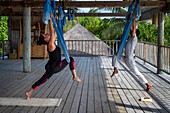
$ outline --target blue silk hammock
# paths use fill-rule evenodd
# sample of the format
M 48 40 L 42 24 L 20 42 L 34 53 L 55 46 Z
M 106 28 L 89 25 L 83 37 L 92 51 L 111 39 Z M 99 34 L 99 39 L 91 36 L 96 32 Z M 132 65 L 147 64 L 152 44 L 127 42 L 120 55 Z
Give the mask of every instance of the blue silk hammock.
M 74 18 L 74 10 L 72 10 L 71 15 L 71 19 L 73 22 Z
M 72 20 L 71 19 L 71 10 L 72 9 L 68 8 L 68 21 Z
M 136 0 L 135 7 L 133 11 L 133 13 L 131 19 L 129 19 L 129 17 L 132 11 L 134 4 L 134 2 L 129 6 L 128 11 L 126 16 L 127 22 L 124 30 L 123 33 L 121 40 L 119 44 L 119 48 L 117 54 L 117 59 L 119 59 L 120 61 L 123 51 L 123 50 L 125 46 L 126 42 L 130 29 L 133 19 L 134 16 L 137 9 L 136 17 L 135 20 L 139 20 L 138 19 L 141 15 L 141 11 L 139 3 L 139 0 Z
M 69 55 L 65 42 L 63 35 L 63 26 L 62 22 L 64 17 L 64 13 L 61 11 L 62 9 L 59 5 L 59 10 L 60 14 L 59 14 L 57 22 L 58 26 L 57 28 L 57 26 L 54 19 L 54 16 L 52 16 L 52 21 L 57 34 L 58 38 L 59 47 L 62 49 L 68 63 L 70 63 Z M 52 2 L 52 6 L 53 5 L 51 8 L 51 4 L 50 0 L 46 0 L 44 7 L 43 14 L 43 20 L 44 24 L 48 24 L 48 22 L 50 19 L 50 12 L 53 12 L 53 15 L 57 14 L 56 13 L 55 9 L 56 5 L 55 6 L 55 1 Z

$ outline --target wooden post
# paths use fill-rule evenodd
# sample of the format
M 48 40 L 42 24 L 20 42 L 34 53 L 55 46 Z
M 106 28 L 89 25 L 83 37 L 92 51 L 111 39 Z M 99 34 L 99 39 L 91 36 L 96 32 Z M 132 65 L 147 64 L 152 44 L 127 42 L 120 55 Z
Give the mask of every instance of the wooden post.
M 158 25 L 158 13 L 153 13 L 152 16 L 152 24 L 154 25 Z
M 118 51 L 118 41 L 116 41 L 116 51 Z
M 83 40 L 82 42 L 82 57 L 83 55 Z
M 73 39 L 72 41 L 72 56 L 73 54 Z
M 93 40 L 92 43 L 92 48 L 91 53 L 92 51 L 92 57 L 93 55 Z
M 24 7 L 23 14 L 23 71 L 26 72 L 31 72 L 31 7 Z
M 12 34 L 11 36 L 12 32 L 12 26 L 11 28 L 12 24 L 12 16 L 10 14 L 8 17 L 8 54 L 13 52 L 12 47 Z
M 38 21 L 38 26 L 39 30 L 38 39 L 37 39 L 38 41 L 41 33 L 41 27 L 39 22 Z
M 104 52 L 103 48 L 104 40 L 102 43 L 102 56 Z
M 145 65 L 146 57 L 146 44 L 144 42 L 144 48 L 143 53 L 144 57 L 143 55 L 144 63 Z
M 158 62 L 157 67 L 157 73 L 160 74 L 162 73 L 160 69 L 162 69 L 163 65 L 163 54 L 161 49 L 161 45 L 165 44 L 164 43 L 163 41 L 164 37 L 164 13 L 163 12 L 159 12 L 158 17 L 158 53 L 157 64 Z
M 109 57 L 111 54 L 111 40 L 109 40 Z
M 80 50 L 81 52 L 80 45 L 81 47 L 80 42 L 82 41 L 78 40 L 79 44 L 79 49 L 78 47 L 79 53 L 80 56 Z M 68 47 L 68 46 L 67 45 L 67 47 Z
M 22 20 L 20 20 L 20 40 L 19 42 L 21 45 L 22 41 Z
M 5 48 L 4 44 L 4 40 L 2 40 L 2 58 L 4 61 L 4 49 L 5 51 L 4 46 Z
M 112 46 L 113 54 L 111 55 L 114 55 L 114 40 L 113 43 L 113 48 Z

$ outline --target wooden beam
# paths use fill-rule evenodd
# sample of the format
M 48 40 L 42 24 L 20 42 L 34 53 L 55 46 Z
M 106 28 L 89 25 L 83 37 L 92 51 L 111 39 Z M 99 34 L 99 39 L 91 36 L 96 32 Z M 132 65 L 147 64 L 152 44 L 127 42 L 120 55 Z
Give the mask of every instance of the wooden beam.
M 66 1 L 64 2 L 65 8 L 75 8 L 73 7 L 80 8 L 88 8 L 97 7 L 101 8 L 108 7 L 129 7 L 132 2 L 133 1 Z M 0 1 L 0 6 L 5 7 L 13 6 L 28 7 L 43 8 L 45 3 L 45 1 Z M 166 1 L 140 1 L 140 6 L 143 7 L 165 7 L 168 2 Z M 56 3 L 57 8 L 59 3 L 57 0 Z
M 129 7 L 131 5 L 132 1 L 80 1 L 82 2 L 78 1 L 70 1 L 70 3 L 68 2 L 64 4 L 68 7 L 84 7 L 82 8 L 90 7 L 98 7 L 102 8 L 107 7 Z M 140 4 L 141 7 L 164 7 L 166 4 L 166 2 L 164 1 L 141 1 Z
M 144 11 L 142 11 L 142 14 L 140 18 L 140 21 L 152 19 L 152 17 L 153 13 L 161 11 L 160 10 L 160 8 L 152 8 Z
M 125 17 L 126 15 L 126 13 L 75 13 L 75 17 L 114 17 L 112 16 Z M 9 16 L 7 15 L 18 16 L 23 16 L 22 13 L 14 13 L 10 14 L 3 14 L 3 16 Z M 33 16 L 38 16 L 42 15 L 43 12 L 38 12 L 40 13 L 36 12 L 37 13 L 34 12 L 30 14 Z M 67 13 L 66 16 L 68 16 Z
M 11 8 L 0 8 L 0 12 L 3 13 L 3 12 L 8 13 L 12 13 L 13 11 L 13 9 Z
M 114 16 L 125 17 L 126 15 L 126 13 L 75 13 L 75 16 L 78 17 L 110 17 Z
M 161 9 L 161 11 L 166 13 L 170 13 L 170 2 L 166 3 L 166 6 Z

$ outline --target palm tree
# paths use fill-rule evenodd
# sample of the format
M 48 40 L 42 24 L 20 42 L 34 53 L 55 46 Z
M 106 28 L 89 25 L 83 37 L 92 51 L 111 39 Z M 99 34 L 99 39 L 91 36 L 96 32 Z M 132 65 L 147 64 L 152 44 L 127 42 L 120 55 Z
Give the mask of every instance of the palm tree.
M 126 13 L 127 11 L 125 9 L 121 8 L 113 8 L 115 7 L 111 8 L 105 7 L 107 8 L 98 8 L 99 10 L 103 10 L 104 9 L 106 11 L 112 11 L 112 13 Z
M 125 26 L 125 22 L 119 21 L 111 23 L 109 27 L 103 31 L 102 36 L 103 39 L 116 40 L 120 40 L 123 33 L 123 31 Z
M 97 8 L 94 8 L 90 9 L 89 13 L 96 13 L 100 10 Z

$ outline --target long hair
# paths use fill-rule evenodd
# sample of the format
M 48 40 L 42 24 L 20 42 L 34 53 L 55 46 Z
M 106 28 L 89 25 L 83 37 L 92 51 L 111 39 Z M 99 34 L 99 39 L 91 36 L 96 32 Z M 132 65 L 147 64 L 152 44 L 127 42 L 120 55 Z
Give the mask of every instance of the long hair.
M 37 42 L 38 45 L 44 44 L 48 44 L 47 43 L 44 39 L 45 37 L 41 34 L 38 41 Z
M 138 29 L 136 29 L 136 36 L 138 37 L 140 34 L 140 30 Z

